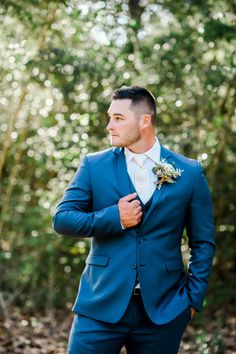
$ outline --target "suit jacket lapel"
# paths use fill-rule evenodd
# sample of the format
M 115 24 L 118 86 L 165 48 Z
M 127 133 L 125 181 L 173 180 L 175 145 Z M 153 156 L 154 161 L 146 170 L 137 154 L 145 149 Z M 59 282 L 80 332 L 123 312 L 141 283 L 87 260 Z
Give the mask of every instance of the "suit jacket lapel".
M 159 201 L 161 197 L 164 193 L 166 187 L 166 183 L 164 183 L 161 188 L 160 190 L 156 188 L 156 190 L 155 190 L 152 198 L 152 202 L 150 207 L 145 217 L 142 222 L 142 228 L 143 226 L 153 209 L 156 208 Z M 166 161 L 170 158 L 171 154 L 169 150 L 165 148 L 161 145 L 160 160 L 161 160 L 165 159 Z
M 127 169 L 125 157 L 124 153 L 124 149 L 120 148 L 116 148 L 113 150 L 114 154 L 114 160 L 113 158 L 116 175 L 117 180 L 121 193 L 122 197 L 124 196 L 135 192 L 135 190 L 128 174 Z
M 128 174 L 127 169 L 124 152 L 124 148 L 116 148 L 113 150 L 114 156 L 113 161 L 116 174 L 117 181 L 121 194 L 122 197 L 131 193 L 135 193 L 135 189 L 132 183 Z M 142 228 L 149 216 L 152 211 L 156 208 L 158 203 L 160 199 L 163 195 L 166 187 L 166 183 L 164 183 L 159 191 L 157 188 L 154 192 L 152 199 L 151 205 L 145 217 L 142 222 L 141 228 Z M 161 145 L 161 150 L 160 159 L 162 160 L 163 159 L 167 160 L 170 158 L 171 154 L 169 150 L 165 148 Z

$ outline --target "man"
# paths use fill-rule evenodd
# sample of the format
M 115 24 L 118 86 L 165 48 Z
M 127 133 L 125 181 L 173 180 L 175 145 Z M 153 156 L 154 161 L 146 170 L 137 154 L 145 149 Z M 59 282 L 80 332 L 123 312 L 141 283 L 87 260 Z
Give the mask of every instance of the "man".
M 110 135 L 111 145 L 116 148 L 86 155 L 57 208 L 54 220 L 54 228 L 60 234 L 91 238 L 91 247 L 81 279 L 77 298 L 73 308 L 75 315 L 70 334 L 68 354 L 118 354 L 124 344 L 129 354 L 177 354 L 182 335 L 191 317 L 201 309 L 207 287 L 208 279 L 214 252 L 214 235 L 211 202 L 207 183 L 200 165 L 196 160 L 192 160 L 168 150 L 161 145 L 155 135 L 156 106 L 153 95 L 143 87 L 136 87 L 122 88 L 115 91 L 108 112 L 110 118 L 107 128 Z M 187 274 L 185 273 L 181 253 L 181 240 L 185 227 L 189 238 L 190 255 Z

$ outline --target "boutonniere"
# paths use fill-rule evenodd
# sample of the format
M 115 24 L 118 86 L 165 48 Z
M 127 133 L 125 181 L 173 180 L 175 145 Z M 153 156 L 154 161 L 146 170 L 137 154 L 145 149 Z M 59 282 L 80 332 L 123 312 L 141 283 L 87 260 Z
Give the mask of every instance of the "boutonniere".
M 155 182 L 157 186 L 158 190 L 160 190 L 162 186 L 162 184 L 166 182 L 169 183 L 176 183 L 175 179 L 182 175 L 183 170 L 175 168 L 174 167 L 174 161 L 172 164 L 168 163 L 167 163 L 165 159 L 163 159 L 152 169 L 153 173 L 157 176 L 157 181 Z

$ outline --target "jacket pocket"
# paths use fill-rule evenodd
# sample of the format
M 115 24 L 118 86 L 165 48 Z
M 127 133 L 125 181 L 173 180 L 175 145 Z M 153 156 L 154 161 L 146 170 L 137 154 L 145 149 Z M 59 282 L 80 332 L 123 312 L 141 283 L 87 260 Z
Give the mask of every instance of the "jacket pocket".
M 168 202 L 176 202 L 186 200 L 188 199 L 188 195 L 186 194 L 181 194 L 177 195 L 169 195 L 165 196 L 165 201 Z
M 92 255 L 88 255 L 87 259 L 86 259 L 85 263 L 91 265 L 103 266 L 103 267 L 107 266 L 108 262 L 108 260 L 109 258 L 105 256 Z
M 169 260 L 171 261 L 166 261 L 166 270 L 168 271 L 172 271 L 183 270 L 184 268 L 182 260 Z

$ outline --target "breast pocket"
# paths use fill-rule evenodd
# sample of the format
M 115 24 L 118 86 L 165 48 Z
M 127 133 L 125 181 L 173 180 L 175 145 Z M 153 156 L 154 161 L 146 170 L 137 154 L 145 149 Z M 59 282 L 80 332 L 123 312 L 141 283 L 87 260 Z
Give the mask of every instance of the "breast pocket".
M 167 202 L 173 202 L 186 201 L 188 197 L 188 195 L 186 194 L 172 194 L 174 195 L 169 195 L 165 196 L 164 200 Z

